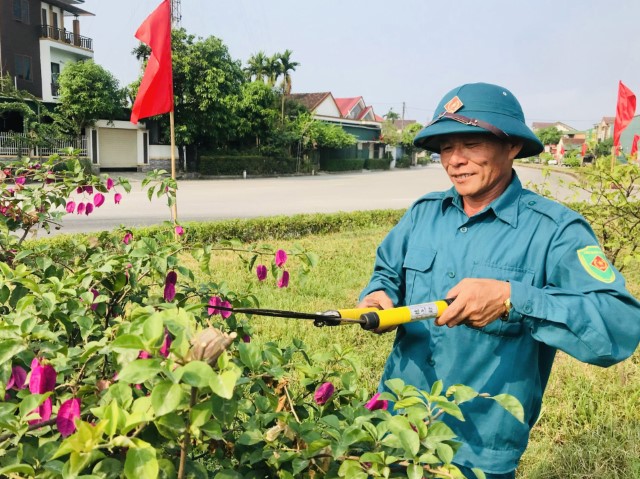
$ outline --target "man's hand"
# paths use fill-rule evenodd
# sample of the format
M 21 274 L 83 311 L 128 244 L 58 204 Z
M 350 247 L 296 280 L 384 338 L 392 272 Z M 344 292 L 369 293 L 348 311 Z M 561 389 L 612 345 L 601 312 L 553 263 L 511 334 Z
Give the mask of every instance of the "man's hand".
M 511 292 L 510 283 L 491 279 L 484 279 L 466 278 L 461 281 L 448 292 L 446 297 L 455 299 L 444 312 L 441 317 L 436 320 L 436 325 L 452 327 L 463 324 L 476 328 L 482 328 L 503 315 L 505 311 L 504 303 L 510 296 Z
M 367 308 L 374 307 L 380 309 L 389 309 L 394 307 L 393 302 L 385 292 L 380 290 L 381 291 L 375 291 L 371 293 L 364 297 L 362 301 L 357 305 L 357 308 Z M 395 326 L 387 328 L 379 328 L 372 331 L 375 333 L 380 334 L 389 332 L 394 330 L 397 327 Z

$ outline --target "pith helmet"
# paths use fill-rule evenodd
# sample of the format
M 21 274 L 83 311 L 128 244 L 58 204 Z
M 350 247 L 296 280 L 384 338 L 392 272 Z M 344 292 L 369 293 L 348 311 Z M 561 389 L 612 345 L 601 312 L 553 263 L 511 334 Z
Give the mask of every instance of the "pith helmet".
M 414 145 L 435 152 L 440 152 L 439 137 L 443 135 L 467 133 L 490 133 L 504 140 L 515 138 L 523 140 L 523 146 L 516 158 L 522 158 L 536 155 L 543 151 L 544 146 L 531 130 L 526 126 L 522 109 L 520 103 L 510 91 L 500 86 L 486 83 L 474 83 L 463 85 L 452 90 L 443 97 L 435 111 L 432 121 L 419 132 L 414 140 Z

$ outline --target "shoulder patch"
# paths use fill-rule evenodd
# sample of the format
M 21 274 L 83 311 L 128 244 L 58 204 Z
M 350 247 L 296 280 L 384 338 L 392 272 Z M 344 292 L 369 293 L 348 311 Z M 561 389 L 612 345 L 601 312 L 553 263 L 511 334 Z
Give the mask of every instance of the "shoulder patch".
M 612 283 L 615 279 L 615 274 L 606 257 L 599 246 L 591 245 L 577 251 L 577 254 L 581 264 L 590 276 L 604 283 Z

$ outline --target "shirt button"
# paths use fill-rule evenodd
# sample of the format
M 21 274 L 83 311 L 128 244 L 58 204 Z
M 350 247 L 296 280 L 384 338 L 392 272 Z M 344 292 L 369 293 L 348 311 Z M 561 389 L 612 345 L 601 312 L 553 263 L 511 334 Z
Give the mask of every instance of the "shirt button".
M 530 206 L 532 206 L 536 204 L 536 201 L 529 201 L 528 204 Z
M 455 278 L 456 274 L 455 276 L 455 272 L 449 272 L 447 273 L 448 277 L 453 278 Z
M 427 362 L 430 366 L 434 366 L 435 364 L 435 360 L 432 359 L 434 358 L 429 358 L 427 361 Z
M 533 310 L 533 309 L 530 303 L 526 303 L 523 309 L 525 313 L 530 314 Z
M 458 230 L 462 233 L 466 233 L 468 230 L 469 229 L 465 226 L 462 227 Z

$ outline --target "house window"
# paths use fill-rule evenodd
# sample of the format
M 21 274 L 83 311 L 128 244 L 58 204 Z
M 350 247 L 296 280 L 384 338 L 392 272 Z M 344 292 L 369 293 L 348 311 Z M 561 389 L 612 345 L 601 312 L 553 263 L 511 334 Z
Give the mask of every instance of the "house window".
M 16 77 L 23 80 L 32 81 L 31 58 L 27 56 L 21 55 L 15 55 L 15 73 Z
M 43 8 L 42 10 L 41 8 L 41 22 L 42 26 L 46 27 L 48 24 L 48 10 Z
M 28 0 L 13 0 L 13 13 L 14 19 L 26 24 L 29 24 L 29 5 Z
M 359 103 L 351 110 L 351 111 L 349 114 L 349 118 L 356 119 L 358 118 L 363 109 Z

